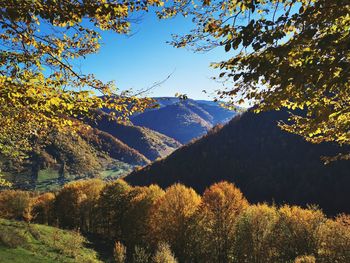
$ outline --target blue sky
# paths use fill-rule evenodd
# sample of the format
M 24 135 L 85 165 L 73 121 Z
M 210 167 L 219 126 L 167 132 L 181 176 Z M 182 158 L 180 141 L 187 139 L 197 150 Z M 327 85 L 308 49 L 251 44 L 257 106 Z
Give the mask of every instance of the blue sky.
M 207 53 L 198 53 L 182 48 L 181 49 L 175 48 L 165 42 L 171 40 L 171 33 L 183 33 L 188 32 L 193 25 L 189 19 L 178 17 L 174 19 L 162 20 L 158 20 L 154 13 L 147 13 L 142 19 L 140 23 L 132 25 L 132 31 L 133 35 L 128 37 L 110 32 L 103 32 L 103 44 L 99 53 L 87 57 L 79 66 L 84 73 L 94 73 L 100 79 L 104 81 L 115 80 L 117 87 L 121 89 L 132 89 L 137 90 L 146 88 L 166 78 L 169 74 L 173 72 L 172 76 L 163 84 L 159 87 L 153 89 L 149 96 L 174 96 L 175 93 L 187 94 L 189 97 L 197 99 L 210 99 L 207 94 L 202 92 L 203 88 L 209 92 L 223 86 L 210 78 L 218 75 L 218 71 L 210 68 L 210 63 L 220 61 L 228 57 L 222 48 L 217 48 Z

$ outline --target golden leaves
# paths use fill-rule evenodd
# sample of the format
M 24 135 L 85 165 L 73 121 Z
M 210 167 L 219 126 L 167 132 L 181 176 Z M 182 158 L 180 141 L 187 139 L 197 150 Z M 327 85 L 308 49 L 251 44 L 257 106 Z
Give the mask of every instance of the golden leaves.
M 190 33 L 183 36 L 176 36 L 172 44 L 177 47 L 190 46 L 199 51 L 205 51 L 220 46 L 228 53 L 232 53 L 232 58 L 211 65 L 223 71 L 218 76 L 228 85 L 217 93 L 220 99 L 228 99 L 234 104 L 242 102 L 249 102 L 255 106 L 255 112 L 266 110 L 277 110 L 284 107 L 293 110 L 301 110 L 292 115 L 289 123 L 280 126 L 287 131 L 301 135 L 306 139 L 315 143 L 326 141 L 336 142 L 340 144 L 350 144 L 350 120 L 349 116 L 350 108 L 350 87 L 349 80 L 350 54 L 348 46 L 350 35 L 350 7 L 347 0 L 299 0 L 295 1 L 289 0 L 247 1 L 211 1 L 209 5 L 199 6 L 189 6 L 183 12 L 179 7 L 178 11 L 191 14 L 196 27 Z
M 27 150 L 31 148 L 33 136 L 43 136 L 50 129 L 68 129 L 73 126 L 72 118 L 87 116 L 91 110 L 99 108 L 109 108 L 118 112 L 118 118 L 122 120 L 127 119 L 131 113 L 143 110 L 150 104 L 149 100 L 136 97 L 128 98 L 122 94 L 118 94 L 113 82 L 104 83 L 91 74 L 85 75 L 75 70 L 73 59 L 83 58 L 89 54 L 95 53 L 99 50 L 101 38 L 98 29 L 111 30 L 118 33 L 127 33 L 130 26 L 128 19 L 130 12 L 147 9 L 149 5 L 161 5 L 162 1 L 148 0 L 143 1 L 107 2 L 103 0 L 90 1 L 82 3 L 75 1 L 18 1 L 10 0 L 1 4 L 2 12 L 0 16 L 0 40 L 1 46 L 0 63 L 1 67 L 0 72 L 0 124 L 11 123 L 0 127 L 0 151 L 10 153 L 14 148 L 14 155 L 18 154 L 20 149 Z

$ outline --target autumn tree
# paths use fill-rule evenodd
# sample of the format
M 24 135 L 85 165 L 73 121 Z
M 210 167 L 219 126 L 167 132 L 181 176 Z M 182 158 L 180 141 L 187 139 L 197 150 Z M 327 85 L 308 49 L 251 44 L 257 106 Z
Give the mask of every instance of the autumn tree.
M 214 68 L 218 68 L 222 71 L 219 78 L 227 84 L 227 89 L 218 90 L 219 99 L 230 98 L 232 103 L 249 103 L 255 106 L 255 112 L 285 108 L 293 110 L 290 116 L 290 122 L 280 123 L 281 127 L 290 132 L 297 134 L 314 143 L 329 141 L 345 145 L 350 143 L 349 129 L 350 125 L 350 81 L 350 52 L 348 46 L 350 39 L 350 5 L 348 0 L 245 0 L 239 1 L 205 0 L 200 2 L 178 1 L 166 7 L 158 16 L 163 17 L 170 17 L 180 12 L 192 18 L 196 26 L 188 35 L 174 36 L 173 45 L 177 47 L 191 46 L 197 51 L 205 51 L 220 46 L 231 56 L 228 60 L 211 64 Z M 337 157 L 347 158 L 348 154 Z
M 10 0 L 1 2 L 0 25 L 1 60 L 0 60 L 0 152 L 17 157 L 22 156 L 24 152 L 34 150 L 39 141 L 44 142 L 43 138 L 53 129 L 64 130 L 78 128 L 74 120 L 89 116 L 92 109 L 108 108 L 118 113 L 117 117 L 121 120 L 126 118 L 133 112 L 144 109 L 149 103 L 149 99 L 141 99 L 128 92 L 118 92 L 113 82 L 104 83 L 91 74 L 84 74 L 75 67 L 74 61 L 80 61 L 90 54 L 98 52 L 101 44 L 101 31 L 109 30 L 119 34 L 127 34 L 130 30 L 130 16 L 138 12 L 147 11 L 150 6 L 158 6 L 163 3 L 157 0 L 125 1 L 86 0 L 82 1 L 69 0 L 65 1 L 29 0 Z
M 350 216 L 346 215 L 340 215 L 334 220 L 328 220 L 323 223 L 317 231 L 316 235 L 318 243 L 318 251 L 317 262 L 327 263 L 336 262 L 350 262 Z
M 102 188 L 98 202 L 98 220 L 99 224 L 98 231 L 103 233 L 107 237 L 119 240 L 124 243 L 122 232 L 123 233 L 122 227 L 125 219 L 126 212 L 129 206 L 129 193 L 132 189 L 124 180 L 119 179 L 115 181 L 110 183 L 109 183 Z
M 158 243 L 164 242 L 168 243 L 178 259 L 181 261 L 186 259 L 190 242 L 189 230 L 191 218 L 197 209 L 201 201 L 201 197 L 192 189 L 180 184 L 175 184 L 167 188 L 163 196 L 157 200 L 151 211 L 149 240 L 155 245 Z
M 144 248 L 139 246 L 135 246 L 132 258 L 132 263 L 146 263 L 150 262 L 151 254 Z
M 44 193 L 36 197 L 33 203 L 32 214 L 33 218 L 36 223 L 51 225 L 55 224 L 54 223 L 54 210 L 53 212 L 54 207 L 55 195 L 52 193 Z
M 55 201 L 55 214 L 58 220 L 59 226 L 72 229 L 77 228 L 81 229 L 85 231 L 90 231 L 96 227 L 96 211 L 100 193 L 105 185 L 101 180 L 95 179 L 89 179 L 91 180 L 77 181 L 66 184 L 57 194 Z
M 317 255 L 318 249 L 316 234 L 319 228 L 324 222 L 326 220 L 324 215 L 320 210 L 314 209 L 304 209 L 294 206 L 291 207 L 286 205 L 278 209 L 279 217 L 275 225 L 273 242 L 270 246 L 275 248 L 277 252 L 275 261 L 286 262 L 291 261 L 299 256 L 308 255 Z
M 129 204 L 126 208 L 125 215 L 125 219 L 122 225 L 123 238 L 128 249 L 131 249 L 135 247 L 148 247 L 147 237 L 149 233 L 149 222 L 151 214 L 151 210 L 159 198 L 160 198 L 164 195 L 164 191 L 160 187 L 156 185 L 151 185 L 147 187 L 134 187 L 128 194 L 128 200 Z
M 316 263 L 316 260 L 314 256 L 299 256 L 295 259 L 294 263 Z
M 14 190 L 6 190 L 4 191 L 0 191 L 0 217 L 4 218 L 29 221 L 32 219 L 32 211 L 34 199 L 34 194 L 28 191 Z
M 245 209 L 248 207 L 248 203 L 239 189 L 232 184 L 227 182 L 220 182 L 209 187 L 204 193 L 202 199 L 202 203 L 199 210 L 196 223 L 198 231 L 194 233 L 194 237 L 200 235 L 200 241 L 197 250 L 203 251 L 204 255 L 201 255 L 202 260 L 206 259 L 209 262 L 213 262 L 224 263 L 232 261 L 232 252 L 235 235 L 235 226 L 238 215 Z
M 10 187 L 13 185 L 5 179 L 3 174 L 2 174 L 0 170 L 0 186 L 1 188 Z
M 235 241 L 233 245 L 233 257 L 236 262 L 272 263 L 275 262 L 275 254 L 276 252 L 272 246 L 272 242 L 274 237 L 274 231 L 275 225 L 278 219 L 278 214 L 275 207 L 270 207 L 264 203 L 260 205 L 254 205 L 250 206 L 238 217 L 235 232 Z

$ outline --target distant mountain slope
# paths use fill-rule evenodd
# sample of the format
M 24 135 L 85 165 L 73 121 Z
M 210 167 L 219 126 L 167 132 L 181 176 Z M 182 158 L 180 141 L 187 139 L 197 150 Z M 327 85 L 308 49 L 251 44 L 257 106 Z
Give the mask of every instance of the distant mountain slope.
M 195 138 L 205 134 L 211 127 L 210 123 L 202 118 L 191 109 L 191 108 L 179 103 L 179 104 L 170 105 L 165 107 L 158 110 L 149 111 L 139 115 L 132 119 L 132 122 L 136 125 L 143 126 L 157 131 L 175 139 L 182 143 L 186 143 Z
M 136 150 L 150 160 L 154 160 L 160 157 L 164 157 L 168 155 L 176 149 L 182 145 L 176 140 L 158 132 L 151 130 L 147 128 L 130 125 L 126 125 L 118 123 L 115 119 L 111 118 L 106 114 L 100 112 L 98 117 L 95 123 L 92 123 L 93 126 L 98 128 L 98 129 L 108 133 L 121 141 L 130 147 Z
M 146 127 L 164 134 L 177 140 L 182 143 L 186 143 L 193 139 L 201 136 L 207 133 L 207 131 L 217 124 L 226 122 L 233 117 L 235 113 L 214 103 L 210 104 L 206 104 L 205 101 L 199 102 L 190 99 L 181 101 L 175 98 L 156 98 L 158 105 L 159 103 L 160 108 L 150 110 L 132 117 L 132 122 L 136 125 Z
M 280 130 L 276 125 L 277 121 L 282 119 L 286 120 L 288 115 L 284 112 L 270 112 L 257 115 L 249 112 L 235 118 L 221 129 L 212 132 L 207 136 L 179 149 L 165 159 L 156 162 L 139 171 L 131 173 L 125 180 L 134 185 L 147 185 L 155 182 L 163 187 L 168 186 L 176 182 L 180 182 L 201 191 L 213 183 L 223 180 L 234 182 L 243 192 L 251 202 L 264 202 L 262 201 L 303 205 L 308 204 L 317 204 L 328 213 L 350 212 L 349 202 L 350 198 L 350 162 L 341 161 L 324 166 L 320 159 L 320 155 L 333 155 L 339 151 L 338 147 L 327 144 L 317 145 L 309 144 L 299 137 Z
M 80 136 L 83 138 L 97 150 L 102 152 L 108 154 L 108 156 L 112 158 L 132 165 L 142 165 L 146 164 L 150 162 L 146 157 L 134 149 L 130 147 L 115 137 L 106 132 L 99 130 L 95 128 L 93 128 L 80 132 Z
M 46 146 L 29 154 L 29 158 L 22 160 L 18 160 L 3 156 L 0 156 L 0 168 L 18 188 L 29 188 L 35 185 L 42 189 L 41 182 L 43 179 L 46 184 L 54 185 L 60 181 L 73 180 L 79 177 L 99 176 L 104 171 L 109 170 L 112 177 L 119 176 L 128 172 L 135 166 L 143 166 L 151 161 L 134 149 L 128 146 L 108 133 L 92 128 L 79 130 L 77 134 L 68 134 L 60 132 L 52 132 Z M 40 175 L 45 174 L 45 179 Z

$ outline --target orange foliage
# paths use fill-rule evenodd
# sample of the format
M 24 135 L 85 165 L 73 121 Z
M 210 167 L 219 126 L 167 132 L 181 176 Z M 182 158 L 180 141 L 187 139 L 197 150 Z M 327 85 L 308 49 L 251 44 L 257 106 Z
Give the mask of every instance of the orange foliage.
M 6 190 L 0 192 L 0 217 L 11 219 L 30 221 L 32 218 L 31 209 L 32 211 L 33 198 L 34 194 L 30 192 L 26 191 L 14 190 Z
M 207 247 L 202 251 L 208 251 L 206 255 L 201 255 L 214 262 L 228 262 L 235 236 L 234 233 L 237 217 L 242 211 L 248 207 L 248 202 L 244 197 L 240 190 L 230 183 L 226 182 L 221 182 L 213 185 L 204 192 L 198 218 L 199 231 L 201 235 L 200 246 Z
M 157 200 L 151 211 L 149 240 L 155 245 L 160 242 L 164 242 L 168 243 L 180 261 L 184 260 L 186 250 L 191 241 L 189 237 L 189 233 L 190 221 L 192 217 L 197 210 L 201 202 L 201 198 L 192 188 L 188 188 L 180 184 L 174 184 L 167 189 L 164 195 Z
M 55 197 L 56 196 L 52 193 L 45 193 L 40 195 L 35 199 L 32 211 L 33 217 L 36 223 L 51 225 L 54 224 L 53 219 L 53 208 Z

